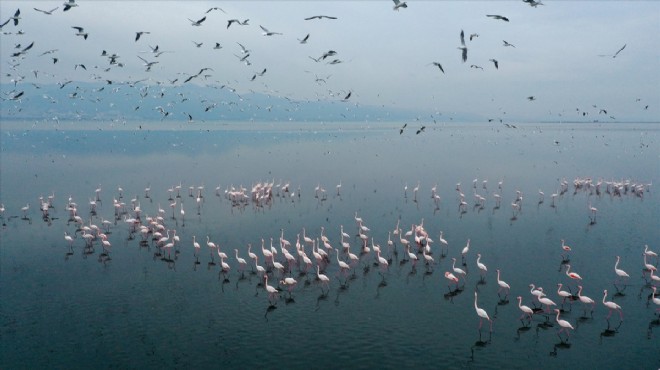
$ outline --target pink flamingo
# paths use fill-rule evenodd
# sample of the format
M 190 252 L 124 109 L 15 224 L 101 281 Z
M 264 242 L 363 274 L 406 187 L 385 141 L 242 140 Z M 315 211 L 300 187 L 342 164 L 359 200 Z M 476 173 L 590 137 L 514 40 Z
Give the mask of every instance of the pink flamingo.
M 581 281 L 582 279 L 580 275 L 574 272 L 570 272 L 570 270 L 571 266 L 568 264 L 565 266 L 567 267 L 566 271 L 566 275 L 572 279 Z
M 611 315 L 613 309 L 614 310 L 618 311 L 620 318 L 621 322 L 623 319 L 622 309 L 619 305 L 612 301 L 607 301 L 605 300 L 607 296 L 608 292 L 607 290 L 604 290 L 604 294 L 602 302 L 609 310 L 609 312 L 607 317 L 608 321 Z
M 484 309 L 478 307 L 477 304 L 477 292 L 475 292 L 474 295 L 475 296 L 474 305 L 476 312 L 479 317 L 479 330 L 481 330 L 483 318 L 489 321 L 490 326 L 490 330 L 492 333 L 492 321 L 489 317 L 487 313 Z
M 497 269 L 497 282 L 499 286 L 498 292 L 498 296 L 500 296 L 500 293 L 504 288 L 506 291 L 505 300 L 508 295 L 510 290 L 510 286 L 504 281 L 500 280 L 500 271 L 501 270 Z
M 518 306 L 519 308 L 523 313 L 519 318 L 522 322 L 522 320 L 526 315 L 530 321 L 532 320 L 533 310 L 529 307 L 525 305 L 522 305 L 522 298 L 523 297 L 519 296 L 517 298 L 519 302 Z
M 579 288 L 577 295 L 579 300 L 584 304 L 590 304 L 591 306 L 591 311 L 593 314 L 593 308 L 594 310 L 595 303 L 591 298 L 587 296 L 583 296 L 581 293 L 583 288 L 582 286 L 578 286 L 578 290 Z M 586 309 L 585 307 L 585 311 L 586 313 Z
M 564 252 L 562 255 L 562 257 L 563 261 L 567 261 L 569 260 L 568 255 L 568 253 L 572 250 L 570 246 L 566 245 L 564 239 L 561 239 L 561 244 L 562 242 L 561 248 L 562 248 Z
M 564 331 L 567 333 L 567 337 L 571 337 L 570 336 L 568 329 L 574 330 L 573 326 L 567 321 L 559 318 L 560 314 L 560 310 L 558 309 L 553 310 L 557 313 L 556 319 L 557 323 L 561 326 L 561 329 L 557 333 L 561 340 L 560 332 Z

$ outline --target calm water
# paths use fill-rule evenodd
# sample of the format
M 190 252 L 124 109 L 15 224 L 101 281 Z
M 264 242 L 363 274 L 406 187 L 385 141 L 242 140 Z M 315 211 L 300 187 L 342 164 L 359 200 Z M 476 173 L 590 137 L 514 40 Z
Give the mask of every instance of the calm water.
M 0 368 L 170 368 L 177 367 L 356 368 L 445 367 L 450 368 L 539 367 L 660 367 L 660 325 L 643 268 L 643 245 L 660 252 L 660 203 L 655 185 L 660 177 L 659 124 L 598 125 L 523 124 L 514 129 L 477 125 L 436 125 L 417 135 L 411 126 L 399 136 L 399 124 L 267 124 L 179 127 L 152 130 L 157 124 L 135 124 L 110 130 L 101 124 L 26 129 L 17 124 L 3 124 L 0 197 L 6 209 L 0 234 Z M 348 275 L 340 275 L 334 252 L 324 272 L 331 280 L 327 291 L 316 278 L 311 246 L 305 248 L 313 263 L 311 273 L 301 276 L 298 265 L 292 268 L 298 283 L 291 296 L 283 290 L 271 305 L 261 279 L 248 268 L 242 276 L 233 249 L 247 260 L 248 243 L 264 265 L 260 239 L 278 246 L 281 229 L 294 248 L 297 234 L 320 238 L 322 226 L 332 246 L 341 249 L 341 225 L 350 236 L 351 253 L 359 254 L 361 243 L 357 236 L 356 213 L 390 262 L 387 270 L 374 265 L 374 252 L 363 255 Z M 530 324 L 521 323 L 516 297 L 523 296 L 523 304 L 532 305 L 529 283 L 544 287 L 548 297 L 558 303 L 557 282 L 576 290 L 577 283 L 566 276 L 561 254 L 561 238 L 571 245 L 570 264 L 582 277 L 583 293 L 597 301 L 592 317 L 579 302 L 566 303 L 561 316 L 575 327 L 567 341 L 552 315 L 535 314 Z M 175 231 L 181 241 L 168 253 L 151 241 L 142 246 L 140 233 L 131 233 L 123 217 L 134 217 L 130 199 L 139 202 L 143 220 L 164 208 L 164 228 Z M 431 239 L 432 267 L 407 262 L 398 236 L 393 236 L 396 255 L 386 244 L 398 221 L 403 233 L 422 222 Z M 225 197 L 225 189 L 269 181 L 290 184 L 290 193 L 277 192 L 269 204 L 235 206 Z M 106 257 L 99 239 L 89 249 L 65 207 L 71 197 L 86 225 L 112 221 L 107 234 L 111 246 Z M 620 196 L 585 188 L 575 189 L 572 180 L 589 177 L 596 181 L 628 181 L 646 186 L 642 197 L 629 190 Z M 468 274 L 462 289 L 451 294 L 444 272 L 452 270 L 452 256 Z M 223 273 L 216 253 L 212 266 L 207 236 L 229 255 L 230 272 Z M 480 332 L 474 306 L 474 291 L 479 293 L 479 305 L 494 319 L 492 335 L 486 322 Z M 602 290 L 623 308 L 623 323 L 614 312 L 608 323 Z M 616 256 L 622 257 L 619 266 L 631 276 L 616 295 L 614 265 Z M 499 298 L 495 269 L 512 288 L 507 300 Z M 121 185 L 127 212 L 116 217 L 113 202 Z M 44 220 L 37 199 L 54 194 L 53 206 Z M 189 197 L 189 186 L 204 187 L 198 215 L 196 197 Z M 489 269 L 482 283 L 476 263 L 477 252 Z M 468 205 L 462 210 L 455 184 L 460 183 Z M 476 177 L 476 192 L 485 198 L 484 206 L 475 206 L 473 181 Z M 563 179 L 569 182 L 568 190 L 552 201 Z M 450 246 L 443 257 L 439 241 L 440 230 Z M 523 194 L 519 212 L 511 209 L 518 190 Z M 268 285 L 276 286 L 282 274 L 270 271 Z M 470 248 L 463 267 L 460 252 L 470 238 Z M 196 257 L 192 242 L 194 234 L 202 246 Z M 75 236 L 70 250 L 63 233 Z M 435 185 L 440 201 L 430 198 Z M 90 202 L 96 205 L 96 217 L 90 213 Z M 497 207 L 495 193 L 501 194 L 501 207 Z M 539 203 L 539 190 L 545 191 L 545 200 Z M 587 207 L 599 208 L 594 218 Z M 285 264 L 281 251 L 275 259 Z M 327 192 L 314 194 L 318 185 Z

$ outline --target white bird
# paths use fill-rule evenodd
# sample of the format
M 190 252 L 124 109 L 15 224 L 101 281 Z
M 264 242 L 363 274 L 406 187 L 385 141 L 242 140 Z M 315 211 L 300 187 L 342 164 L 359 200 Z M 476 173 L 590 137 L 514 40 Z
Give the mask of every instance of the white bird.
M 281 35 L 282 35 L 282 33 L 269 31 L 269 30 L 264 27 L 260 25 L 259 27 L 263 30 L 263 31 L 262 35 L 264 36 Z
M 74 7 L 76 7 L 79 5 L 75 3 L 75 0 L 68 0 L 68 2 L 63 3 L 63 11 L 67 11 Z
M 560 312 L 559 308 L 554 310 L 557 314 L 556 319 L 557 323 L 561 326 L 561 328 L 558 332 L 558 336 L 562 331 L 566 331 L 568 337 L 569 336 L 570 336 L 568 329 L 574 330 L 574 327 L 567 321 L 559 318 Z
M 475 295 L 474 305 L 476 312 L 480 319 L 479 324 L 479 330 L 481 329 L 482 323 L 482 319 L 485 319 L 489 321 L 490 326 L 490 330 L 492 333 L 492 321 L 489 317 L 487 313 L 484 309 L 478 307 L 477 304 L 477 293 L 475 290 L 474 297 Z
M 52 15 L 52 11 L 53 12 L 58 9 L 60 8 L 58 7 L 57 7 L 47 11 L 35 8 L 32 8 L 37 11 L 38 11 L 47 15 Z

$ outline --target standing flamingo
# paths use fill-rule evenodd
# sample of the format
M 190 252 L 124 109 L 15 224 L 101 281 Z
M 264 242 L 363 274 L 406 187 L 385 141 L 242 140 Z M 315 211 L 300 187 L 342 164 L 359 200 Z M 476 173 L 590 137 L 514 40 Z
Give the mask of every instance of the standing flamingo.
M 574 272 L 570 272 L 571 267 L 568 263 L 566 266 L 567 267 L 566 271 L 566 275 L 572 279 L 581 281 L 582 279 L 580 275 Z
M 532 320 L 533 310 L 529 307 L 525 305 L 522 305 L 522 298 L 523 297 L 519 296 L 517 298 L 519 302 L 518 307 L 524 313 L 520 316 L 519 320 L 522 320 L 526 315 L 530 321 Z
M 464 266 L 465 264 L 465 257 L 469 250 L 470 244 L 470 239 L 468 239 L 466 245 L 463 249 L 461 253 L 462 255 L 462 260 Z
M 562 303 L 562 309 L 564 304 L 567 298 L 572 298 L 572 294 L 568 291 L 561 290 L 562 286 L 563 286 L 562 283 L 558 283 L 558 288 L 557 292 L 559 296 L 563 298 Z
M 474 297 L 475 295 L 474 305 L 476 312 L 479 317 L 479 330 L 481 330 L 482 324 L 482 320 L 485 319 L 489 321 L 490 326 L 490 330 L 492 333 L 492 321 L 489 317 L 485 310 L 477 306 L 477 293 L 475 290 Z
M 265 287 L 269 295 L 268 298 L 269 298 L 269 302 L 272 306 L 273 304 L 273 298 L 277 298 L 277 296 L 279 292 L 277 289 L 270 285 L 268 285 L 268 275 L 264 273 L 264 279 Z
M 629 275 L 623 270 L 618 268 L 618 265 L 620 261 L 620 256 L 617 256 L 616 258 L 616 262 L 614 268 L 615 272 L 618 277 L 617 278 L 614 282 L 615 287 L 616 287 L 617 281 L 620 279 L 625 279 L 629 278 Z
M 482 255 L 478 253 L 477 256 L 477 265 L 481 272 L 480 275 L 481 275 L 481 279 L 479 279 L 483 282 L 485 278 L 485 273 L 487 272 L 487 268 L 486 265 L 480 262 L 481 256 Z
M 561 243 L 562 243 L 561 247 L 564 252 L 563 254 L 562 252 L 562 260 L 565 261 L 569 261 L 569 257 L 568 253 L 572 250 L 570 246 L 566 245 L 564 239 L 561 239 Z
M 656 298 L 656 293 L 657 289 L 654 285 L 652 288 L 653 290 L 652 297 L 652 301 L 654 304 L 659 306 L 656 310 L 656 312 L 660 312 L 660 298 Z
M 243 275 L 243 272 L 247 264 L 246 260 L 238 256 L 238 249 L 235 249 L 235 257 L 237 261 L 239 264 L 239 269 Z
M 505 300 L 508 295 L 510 290 L 510 286 L 504 281 L 500 280 L 500 271 L 501 270 L 497 269 L 497 282 L 499 286 L 498 292 L 498 296 L 500 296 L 500 293 L 502 290 L 506 290 Z
M 561 327 L 557 334 L 560 338 L 561 339 L 560 333 L 564 330 L 567 334 L 567 338 L 571 336 L 570 335 L 568 329 L 574 330 L 573 326 L 567 321 L 559 318 L 560 314 L 560 310 L 558 309 L 553 310 L 557 313 L 556 320 L 557 322 Z
M 593 315 L 593 311 L 595 304 L 595 303 L 590 297 L 584 296 L 581 293 L 583 288 L 582 286 L 578 286 L 578 290 L 579 288 L 577 295 L 579 300 L 585 305 L 590 304 L 591 306 L 591 312 Z M 586 313 L 586 309 L 585 307 L 585 311 Z
M 455 267 L 456 259 L 457 258 L 452 258 L 453 261 L 452 268 L 454 272 L 457 276 L 462 276 L 465 282 L 466 277 L 466 273 L 464 270 Z
M 320 271 L 320 266 L 317 265 L 317 276 L 318 280 L 320 280 L 322 284 L 322 292 L 324 292 L 323 287 L 324 285 L 329 291 L 329 279 L 325 274 L 321 274 Z
M 614 310 L 618 311 L 620 318 L 621 322 L 623 319 L 622 309 L 619 305 L 612 301 L 607 301 L 605 300 L 607 296 L 608 292 L 607 290 L 604 290 L 604 294 L 602 302 L 609 310 L 608 317 L 607 315 L 607 319 L 608 321 L 611 315 L 613 309 Z

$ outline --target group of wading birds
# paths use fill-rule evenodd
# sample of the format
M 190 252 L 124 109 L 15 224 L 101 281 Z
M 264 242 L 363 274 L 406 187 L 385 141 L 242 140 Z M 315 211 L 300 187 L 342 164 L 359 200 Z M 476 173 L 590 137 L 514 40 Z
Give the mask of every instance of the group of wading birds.
M 238 265 L 240 279 L 244 279 L 246 270 L 260 278 L 259 286 L 267 290 L 270 309 L 275 307 L 283 290 L 288 294 L 287 301 L 293 301 L 293 292 L 299 282 L 293 276 L 296 269 L 299 278 L 304 277 L 306 285 L 310 284 L 308 276 L 315 274 L 323 295 L 327 295 L 330 289 L 331 279 L 326 273 L 327 267 L 336 261 L 338 268 L 336 275 L 342 289 L 348 288 L 348 281 L 356 278 L 356 270 L 361 269 L 366 276 L 372 266 L 378 267 L 382 279 L 379 286 L 386 286 L 386 275 L 395 256 L 400 265 L 411 263 L 411 274 L 416 273 L 417 264 L 424 264 L 426 274 L 432 274 L 436 264 L 432 246 L 435 242 L 424 228 L 424 219 L 404 231 L 399 220 L 393 230 L 389 231 L 385 249 L 376 243 L 364 221 L 356 211 L 354 218 L 357 232 L 353 237 L 340 226 L 340 246 L 332 243 L 322 226 L 320 236 L 310 237 L 303 226 L 294 244 L 287 240 L 283 228 L 276 243 L 272 236 L 268 247 L 265 239 L 261 239 L 261 257 L 253 252 L 251 243 L 247 247 L 247 259 L 239 256 L 239 250 L 235 249 L 231 259 L 207 234 L 206 245 L 210 253 L 209 270 L 216 265 L 216 254 L 225 282 L 232 268 L 228 261 L 233 258 Z M 100 186 L 89 201 L 90 220 L 86 223 L 78 212 L 78 206 L 70 196 L 65 209 L 70 213 L 68 223 L 78 226 L 72 234 L 63 232 L 68 246 L 66 258 L 74 254 L 73 245 L 78 237 L 84 240 L 83 256 L 95 254 L 95 245 L 101 244 L 100 262 L 109 262 L 112 245 L 108 239 L 111 229 L 123 220 L 129 231 L 128 240 L 139 239 L 139 246 L 147 248 L 155 247 L 154 259 L 160 258 L 173 268 L 183 242 L 175 229 L 166 227 L 167 212 L 158 205 L 155 217 L 144 215 L 138 198 L 131 199 L 130 206 L 123 202 L 123 189 L 119 187 L 117 197 L 113 198 L 114 221 L 100 218 L 101 226 L 93 223 L 101 198 Z M 522 325 L 530 325 L 534 314 L 544 314 L 546 326 L 554 308 L 555 320 L 560 328 L 557 333 L 563 342 L 562 331 L 567 339 L 574 328 L 570 322 L 560 318 L 564 305 L 579 301 L 583 305 L 584 315 L 589 308 L 592 317 L 597 302 L 582 294 L 581 277 L 571 269 L 569 256 L 572 249 L 561 240 L 561 269 L 565 269 L 565 275 L 577 284 L 577 294 L 561 289 L 569 284 L 558 283 L 557 297 L 562 300 L 559 307 L 541 287 L 530 284 L 533 306 L 522 305 L 522 296 L 517 297 Z M 259 182 L 249 192 L 243 187 L 229 187 L 223 191 L 217 186 L 215 194 L 228 200 L 233 207 L 252 203 L 258 208 L 272 203 L 273 197 L 300 197 L 300 186 L 296 192 L 291 191 L 289 183 Z M 583 189 L 590 195 L 604 192 L 612 196 L 631 194 L 641 198 L 649 190 L 650 184 L 643 185 L 628 181 L 593 181 L 588 178 L 578 178 L 573 181 L 574 194 Z M 443 274 L 448 282 L 447 298 L 451 298 L 463 292 L 468 274 L 467 262 L 470 249 L 470 238 L 460 252 L 463 268 L 456 266 L 457 258 L 452 258 L 452 267 Z M 643 279 L 653 292 L 647 300 L 658 306 L 655 313 L 660 313 L 660 297 L 655 296 L 660 279 L 657 274 L 658 254 L 645 246 L 643 256 Z M 172 220 L 185 226 L 185 211 L 183 207 L 182 184 L 168 188 Z M 477 252 L 476 263 L 480 276 L 474 295 L 474 307 L 479 319 L 479 333 L 484 320 L 488 321 L 491 333 L 493 321 L 487 312 L 478 306 L 478 286 L 484 284 L 488 269 Z M 614 266 L 615 279 L 614 286 L 618 293 L 624 289 L 630 276 L 618 266 L 621 259 L 617 256 Z M 607 300 L 608 291 L 604 289 L 601 303 L 608 309 L 607 322 L 615 310 L 623 322 L 623 308 L 614 302 Z M 204 201 L 203 186 L 190 186 L 187 197 L 195 199 L 199 216 Z M 510 285 L 501 279 L 498 268 L 497 277 L 499 304 L 507 304 Z M 49 210 L 53 208 L 54 194 L 39 198 L 44 221 L 51 221 Z M 449 244 L 440 230 L 438 241 L 441 259 L 448 255 Z M 562 179 L 557 193 L 551 195 L 553 208 L 557 197 L 569 191 L 569 182 Z M 196 269 L 202 247 L 196 236 L 192 236 Z M 516 197 L 512 205 L 514 216 L 521 210 L 522 193 L 516 190 Z M 456 187 L 459 197 L 459 210 L 463 213 L 467 207 L 460 183 Z M 476 207 L 483 207 L 485 200 L 477 191 L 477 179 L 473 183 Z M 327 199 L 326 191 L 319 183 L 313 195 L 320 200 Z M 359 240 L 358 255 L 351 251 L 351 240 Z M 500 205 L 502 181 L 498 183 L 499 193 L 495 193 L 496 207 Z M 596 209 L 589 204 L 590 222 L 595 223 Z M 23 220 L 28 220 L 29 204 L 22 208 Z M 437 189 L 435 185 L 431 190 L 431 198 L 438 203 Z M 413 200 L 417 201 L 419 189 L 419 185 L 412 190 Z M 151 201 L 150 187 L 146 187 L 144 198 Z M 540 190 L 538 204 L 544 203 L 544 194 Z M 269 276 L 280 283 L 275 286 L 269 284 Z M 0 205 L 0 216 L 4 220 L 5 206 Z M 487 190 L 487 181 L 482 181 L 482 188 Z M 404 196 L 408 197 L 407 184 L 404 188 Z M 339 197 L 341 187 L 340 183 L 336 188 Z M 403 253 L 402 260 L 398 259 L 399 252 Z

